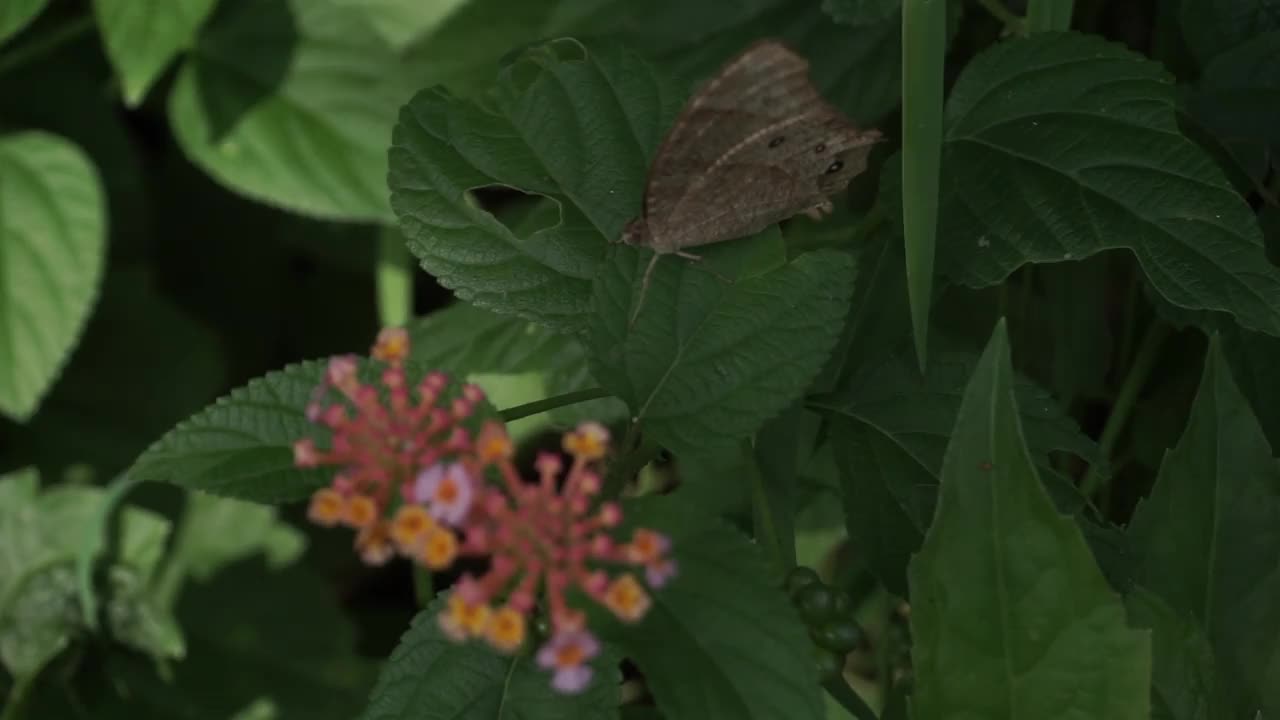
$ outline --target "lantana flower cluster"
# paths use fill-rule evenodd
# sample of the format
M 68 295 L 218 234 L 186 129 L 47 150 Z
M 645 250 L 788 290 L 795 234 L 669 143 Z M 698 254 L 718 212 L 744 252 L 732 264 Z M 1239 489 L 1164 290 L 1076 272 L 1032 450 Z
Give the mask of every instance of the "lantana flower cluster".
M 600 653 L 600 641 L 588 630 L 585 612 L 572 598 L 586 597 L 625 622 L 640 621 L 652 605 L 651 592 L 664 586 L 677 572 L 667 536 L 643 527 L 623 534 L 619 504 L 599 498 L 603 484 L 599 466 L 608 451 L 609 432 L 597 423 L 585 423 L 563 436 L 563 453 L 540 453 L 535 464 L 537 478 L 527 483 L 514 464 L 514 445 L 502 423 L 490 420 L 472 435 L 477 408 L 486 398 L 478 387 L 465 383 L 458 392 L 448 376 L 433 371 L 411 388 L 404 369 L 410 338 L 401 328 L 381 332 L 370 354 L 383 365 L 379 386 L 361 382 L 355 357 L 333 357 L 307 411 L 308 418 L 331 431 L 331 448 L 322 450 L 309 438 L 294 443 L 295 464 L 301 467 L 335 466 L 333 482 L 313 495 L 308 517 L 325 526 L 345 525 L 357 530 L 356 548 L 365 563 L 382 564 L 398 553 L 434 571 L 447 569 L 461 556 L 488 560 L 488 571 L 479 577 L 465 573 L 456 584 L 438 621 L 443 632 L 457 642 L 478 638 L 502 653 L 514 653 L 524 646 L 535 611 L 542 609 L 550 621 L 550 637 L 536 652 L 536 662 L 553 673 L 552 686 L 565 693 L 579 692 L 591 682 L 591 660 Z

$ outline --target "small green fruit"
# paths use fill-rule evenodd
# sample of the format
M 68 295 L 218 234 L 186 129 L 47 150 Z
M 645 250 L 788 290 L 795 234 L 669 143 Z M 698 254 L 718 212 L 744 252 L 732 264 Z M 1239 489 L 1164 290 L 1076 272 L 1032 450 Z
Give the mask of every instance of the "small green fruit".
M 824 649 L 815 646 L 814 651 L 814 659 L 817 670 L 820 679 L 824 681 L 839 676 L 843 669 L 844 663 L 843 656 L 838 656 Z
M 833 619 L 834 593 L 831 588 L 821 583 L 813 583 L 801 589 L 796 599 L 796 604 L 806 624 L 815 626 Z
M 842 656 L 857 647 L 861 637 L 861 632 L 857 624 L 850 620 L 844 619 L 838 619 L 823 624 L 810 634 L 817 645 Z
M 817 573 L 809 567 L 801 566 L 797 566 L 789 572 L 785 579 L 784 584 L 785 589 L 788 595 L 794 601 L 797 599 L 800 592 L 803 588 L 816 583 L 820 583 L 820 579 Z

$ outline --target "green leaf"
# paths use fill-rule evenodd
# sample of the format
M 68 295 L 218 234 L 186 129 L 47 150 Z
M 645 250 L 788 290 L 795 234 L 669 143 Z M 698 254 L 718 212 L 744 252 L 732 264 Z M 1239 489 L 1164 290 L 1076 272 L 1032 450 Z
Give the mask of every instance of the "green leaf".
M 382 670 L 361 720 L 431 720 L 444 717 L 460 720 L 546 720 L 568 717 L 584 720 L 605 720 L 618 717 L 617 659 L 606 649 L 594 663 L 595 674 L 590 686 L 578 695 L 562 695 L 551 687 L 551 674 L 537 666 L 527 653 L 507 658 L 478 641 L 459 644 L 442 635 L 437 619 L 447 600 L 443 595 L 418 614 Z
M 809 720 L 824 717 L 810 642 L 796 613 L 780 587 L 781 578 L 770 574 L 760 548 L 717 519 L 711 521 L 677 496 L 639 501 L 627 507 L 625 524 L 653 528 L 669 536 L 680 572 L 669 584 L 653 593 L 653 606 L 639 623 L 629 626 L 610 618 L 601 629 L 602 635 L 638 664 L 664 717 L 709 720 Z
M 107 55 L 121 80 L 125 104 L 131 107 L 139 105 L 147 91 L 176 55 L 190 46 L 199 28 L 215 7 L 217 0 L 94 0 L 94 10 Z
M 823 0 L 822 6 L 823 11 L 839 22 L 855 26 L 876 23 L 895 18 L 902 7 L 902 0 Z
M 906 277 L 914 340 L 919 366 L 923 370 L 926 366 L 929 317 L 934 279 L 934 263 L 938 226 L 939 184 L 943 125 L 944 71 L 946 49 L 947 2 L 935 1 L 909 3 L 903 10 L 903 145 L 902 152 L 903 212 L 901 216 L 906 260 Z
M 1199 622 L 1214 651 L 1221 678 L 1230 682 L 1247 709 L 1269 715 L 1280 712 L 1280 471 L 1260 427 L 1228 371 L 1218 340 L 1212 341 L 1189 423 L 1179 443 L 1167 453 L 1150 496 L 1137 507 L 1128 529 L 1137 562 L 1136 579 L 1177 611 Z
M 1268 30 L 1280 29 L 1280 3 L 1275 0 L 1256 0 L 1252 2 L 1238 3 L 1231 0 L 1181 0 L 1179 18 L 1183 36 L 1202 64 Z
M 0 43 L 18 33 L 43 10 L 49 0 L 8 0 L 0 7 Z
M 1042 263 L 1084 258 L 1107 249 L 1126 248 L 1134 253 L 1155 290 L 1177 307 L 1227 311 L 1243 326 L 1280 335 L 1280 271 L 1265 262 L 1260 234 L 1252 213 L 1208 155 L 1179 133 L 1173 109 L 1173 88 L 1160 66 L 1099 38 L 1067 33 L 1045 33 L 992 46 L 966 67 L 949 98 L 944 146 L 939 263 L 953 279 L 975 288 L 996 284 L 1026 262 Z M 901 203 L 896 163 L 890 162 L 884 178 L 886 200 L 896 213 Z
M 178 564 L 192 579 L 206 582 L 225 567 L 250 556 L 262 553 L 268 569 L 273 571 L 296 562 L 306 547 L 307 541 L 305 535 L 280 519 L 277 508 L 192 491 L 188 496 L 177 541 L 170 555 L 170 562 Z
M 1157 596 L 1141 588 L 1136 588 L 1125 600 L 1130 623 L 1137 627 L 1151 630 L 1152 646 L 1152 675 L 1151 692 L 1153 720 L 1210 720 L 1232 716 L 1223 708 L 1215 706 L 1214 689 L 1215 682 L 1213 656 L 1207 640 L 1193 618 L 1175 612 Z
M 369 22 L 390 46 L 401 51 L 418 37 L 439 27 L 450 20 L 452 16 L 466 12 L 467 6 L 484 4 L 475 0 L 338 0 L 339 4 L 349 5 L 362 11 Z M 470 39 L 474 42 L 490 39 L 471 35 Z M 511 10 L 512 3 L 503 1 L 506 8 Z
M 77 341 L 97 295 L 104 260 L 106 236 L 105 202 L 98 174 L 85 154 L 65 140 L 42 132 L 27 132 L 0 137 L 0 412 L 24 421 L 33 414 Z
M 1187 110 L 1231 148 L 1244 143 L 1257 154 L 1265 154 L 1267 146 L 1280 146 L 1280 30 L 1274 30 L 1237 45 L 1217 56 L 1206 67 L 1188 100 Z
M 558 355 L 564 352 L 567 339 L 536 323 L 516 317 L 499 315 L 462 302 L 458 302 L 414 321 L 409 326 L 412 360 L 418 365 L 456 374 L 481 373 L 522 373 L 546 370 L 554 364 Z
M 1057 512 L 1039 480 L 1024 439 L 1015 401 L 1007 335 L 1000 323 L 964 394 L 944 463 L 937 513 L 920 553 L 912 560 L 909 572 L 915 689 L 912 699 L 914 717 L 1054 718 L 1069 711 L 1098 720 L 1146 720 L 1149 716 L 1150 638 L 1126 627 L 1123 606 L 1107 585 L 1075 523 Z
M 625 247 L 617 251 L 597 276 L 592 320 L 587 339 L 594 375 L 607 389 L 624 400 L 654 439 L 674 452 L 705 452 L 749 435 L 799 397 L 820 369 L 839 335 L 851 292 L 855 269 L 851 256 L 832 249 L 809 253 L 784 266 L 730 283 L 686 260 L 672 257 L 659 259 L 634 327 L 628 325 L 640 298 L 642 276 L 652 254 Z M 752 249 L 757 241 L 736 241 L 707 249 L 705 264 L 722 263 Z
M 506 67 L 482 103 L 459 99 L 436 87 L 420 93 L 402 111 L 390 151 L 392 204 L 411 247 L 425 269 L 462 298 L 491 311 L 518 315 L 566 330 L 582 325 L 592 282 L 608 240 L 619 238 L 623 225 L 636 214 L 649 156 L 682 100 L 673 83 L 660 76 L 636 55 L 613 46 L 586 47 L 565 39 L 534 48 Z M 501 185 L 548 198 L 539 215 L 540 223 L 509 228 L 475 202 L 470 190 Z

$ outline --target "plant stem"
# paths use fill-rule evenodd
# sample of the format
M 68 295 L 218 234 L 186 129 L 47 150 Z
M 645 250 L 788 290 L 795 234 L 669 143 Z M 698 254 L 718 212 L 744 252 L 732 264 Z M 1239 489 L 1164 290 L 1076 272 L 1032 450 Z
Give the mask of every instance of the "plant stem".
M 794 567 L 794 558 L 788 558 L 783 550 L 763 476 L 758 465 L 750 442 L 743 442 L 743 453 L 748 469 L 753 522 L 757 540 L 765 546 L 767 553 L 782 574 Z
M 610 393 L 602 388 L 591 388 L 562 394 L 501 410 L 500 415 L 505 422 L 509 422 L 557 408 L 596 399 L 611 397 Z
M 435 589 L 433 583 L 433 576 L 430 571 L 416 564 L 415 564 L 412 571 L 413 584 L 416 602 L 420 608 L 425 608 L 435 596 Z
M 14 720 L 20 717 L 20 708 L 27 691 L 34 679 L 30 677 L 26 679 L 15 677 L 14 682 L 0 712 L 0 720 Z
M 992 15 L 1003 23 L 1008 32 L 1021 35 L 1026 35 L 1026 24 L 1023 18 L 1015 14 L 1006 7 L 1001 0 L 978 0 L 978 3 Z
M 0 75 L 10 72 L 29 62 L 39 60 L 45 56 L 54 52 L 64 45 L 74 41 L 83 35 L 93 30 L 95 21 L 92 14 L 85 14 L 54 28 L 42 36 L 36 38 L 25 45 L 19 46 L 8 53 L 6 57 L 0 59 Z
M 412 257 L 398 231 L 391 229 L 384 229 L 380 236 L 376 275 L 377 301 L 380 326 L 385 327 L 403 327 L 413 315 L 413 266 Z
M 1099 457 L 1104 460 L 1110 458 L 1117 440 L 1126 426 L 1140 392 L 1144 386 L 1157 359 L 1163 343 L 1171 333 L 1170 327 L 1157 319 L 1147 328 L 1128 373 L 1118 393 L 1110 414 L 1104 426 L 1099 441 Z M 1095 463 L 1088 471 L 1082 481 L 1080 488 L 1083 495 L 1089 497 L 1102 487 L 1103 480 Z
M 833 699 L 858 720 L 878 720 L 876 714 L 847 682 L 840 676 L 823 682 L 823 687 Z

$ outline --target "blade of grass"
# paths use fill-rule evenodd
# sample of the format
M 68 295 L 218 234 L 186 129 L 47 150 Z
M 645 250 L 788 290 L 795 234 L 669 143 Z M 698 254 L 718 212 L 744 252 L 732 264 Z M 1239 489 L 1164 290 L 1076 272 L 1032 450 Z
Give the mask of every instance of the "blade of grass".
M 1066 31 L 1070 27 L 1074 6 L 1074 0 L 1029 0 L 1027 9 L 1026 24 L 1029 33 L 1061 31 Z
M 939 175 L 943 120 L 943 78 L 946 47 L 946 0 L 906 0 L 903 5 L 903 181 L 903 220 L 908 292 L 917 357 L 922 373 L 927 363 L 927 332 L 932 290 L 939 196 Z

